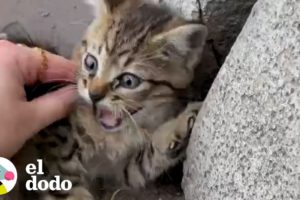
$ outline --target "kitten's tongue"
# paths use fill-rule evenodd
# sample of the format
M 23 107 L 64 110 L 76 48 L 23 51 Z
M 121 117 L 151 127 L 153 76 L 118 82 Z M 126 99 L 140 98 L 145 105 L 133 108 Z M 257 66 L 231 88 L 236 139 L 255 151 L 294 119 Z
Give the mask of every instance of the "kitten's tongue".
M 121 118 L 117 118 L 113 116 L 115 115 L 109 110 L 105 108 L 99 110 L 99 117 L 101 124 L 105 126 L 107 128 L 112 128 L 120 125 L 121 121 Z

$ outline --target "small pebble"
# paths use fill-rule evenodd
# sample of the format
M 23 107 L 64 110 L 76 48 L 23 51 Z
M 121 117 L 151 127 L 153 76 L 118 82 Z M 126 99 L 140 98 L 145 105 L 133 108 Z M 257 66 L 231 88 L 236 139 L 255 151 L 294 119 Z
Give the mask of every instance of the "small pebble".
M 47 17 L 50 16 L 50 12 L 48 11 L 40 11 L 40 15 L 43 17 Z

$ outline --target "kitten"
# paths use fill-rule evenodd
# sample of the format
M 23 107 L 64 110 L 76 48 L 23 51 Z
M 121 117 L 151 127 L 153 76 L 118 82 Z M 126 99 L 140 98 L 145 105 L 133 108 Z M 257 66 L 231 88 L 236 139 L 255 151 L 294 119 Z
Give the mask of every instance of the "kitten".
M 17 188 L 8 196 L 3 197 L 9 199 L 32 199 L 33 192 L 28 192 L 23 188 L 27 177 L 24 170 L 27 163 L 36 161 L 37 158 L 43 159 L 45 174 L 42 178 L 51 180 L 55 174 L 72 181 L 74 187 L 69 191 L 37 191 L 34 198 L 44 200 L 64 199 L 73 200 L 85 199 L 89 200 L 101 198 L 99 188 L 141 188 L 183 159 L 188 141 L 197 113 L 201 106 L 201 102 L 190 102 L 184 98 L 193 79 L 194 69 L 200 61 L 208 29 L 203 25 L 189 22 L 156 5 L 139 0 L 89 0 L 95 9 L 95 19 L 89 27 L 82 41 L 75 49 L 73 59 L 78 65 L 77 83 L 79 98 L 74 110 L 68 119 L 56 123 L 44 130 L 31 140 L 14 159 L 20 174 Z

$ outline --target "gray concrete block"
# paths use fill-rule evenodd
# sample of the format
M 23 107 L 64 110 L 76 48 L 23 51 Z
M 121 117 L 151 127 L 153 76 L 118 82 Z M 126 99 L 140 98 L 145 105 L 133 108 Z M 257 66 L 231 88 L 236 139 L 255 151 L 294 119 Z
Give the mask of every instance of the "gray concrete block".
M 258 0 L 246 24 L 233 47 L 214 83 L 199 115 L 189 145 L 183 185 L 187 200 L 272 200 L 300 200 L 300 49 L 300 0 Z

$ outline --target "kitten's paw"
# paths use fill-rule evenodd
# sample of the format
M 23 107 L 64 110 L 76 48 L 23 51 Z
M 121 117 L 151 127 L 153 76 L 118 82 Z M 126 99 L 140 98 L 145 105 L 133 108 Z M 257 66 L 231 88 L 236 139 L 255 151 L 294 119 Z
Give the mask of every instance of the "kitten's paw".
M 158 133 L 155 133 L 154 137 L 153 144 L 160 152 L 165 154 L 169 157 L 173 159 L 181 157 L 185 152 L 191 134 L 198 112 L 201 107 L 202 103 L 192 103 L 188 105 L 185 111 L 180 114 L 177 118 L 168 122 L 158 129 Z
M 167 153 L 171 158 L 175 158 L 179 156 L 180 156 L 180 154 L 184 152 L 188 144 L 191 133 L 199 110 L 197 109 L 188 109 L 178 117 L 176 125 L 176 130 L 175 128 L 174 133 L 168 147 Z

